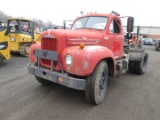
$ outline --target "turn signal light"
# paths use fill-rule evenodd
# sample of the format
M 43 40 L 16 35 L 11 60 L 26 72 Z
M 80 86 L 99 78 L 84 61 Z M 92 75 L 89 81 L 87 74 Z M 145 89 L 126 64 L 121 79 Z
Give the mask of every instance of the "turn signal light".
M 84 48 L 84 44 L 82 43 L 79 45 L 80 49 L 83 49 Z

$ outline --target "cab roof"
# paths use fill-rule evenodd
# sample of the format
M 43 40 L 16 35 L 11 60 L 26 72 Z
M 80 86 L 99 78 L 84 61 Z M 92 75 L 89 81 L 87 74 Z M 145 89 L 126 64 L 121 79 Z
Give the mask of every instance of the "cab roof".
M 10 18 L 7 20 L 20 20 L 27 21 L 31 21 L 33 20 L 22 18 Z
M 81 18 L 86 17 L 95 16 L 108 17 L 120 17 L 117 15 L 113 14 L 109 13 L 111 14 L 99 13 L 91 13 L 87 14 L 76 18 Z

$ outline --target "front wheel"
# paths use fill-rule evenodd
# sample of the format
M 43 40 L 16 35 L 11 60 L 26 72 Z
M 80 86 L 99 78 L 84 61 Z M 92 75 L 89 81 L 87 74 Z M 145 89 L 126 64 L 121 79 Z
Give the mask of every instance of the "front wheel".
M 20 54 L 23 56 L 28 56 L 29 55 L 30 45 L 31 44 L 25 44 L 21 46 L 20 49 Z
M 0 53 L 0 65 L 1 65 L 4 59 L 2 55 Z
M 43 85 L 50 85 L 54 83 L 52 82 L 47 80 L 39 77 L 35 76 L 36 80 Z
M 104 100 L 107 88 L 108 78 L 108 66 L 106 62 L 107 61 L 101 61 L 96 67 L 94 71 L 91 75 L 87 77 L 86 82 L 86 88 L 85 92 L 86 100 L 91 103 L 95 104 L 99 104 Z

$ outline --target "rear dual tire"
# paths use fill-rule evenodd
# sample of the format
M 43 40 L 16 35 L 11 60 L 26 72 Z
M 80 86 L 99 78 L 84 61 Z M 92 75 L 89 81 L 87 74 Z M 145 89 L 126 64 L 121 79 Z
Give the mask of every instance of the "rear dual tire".
M 26 45 L 22 45 L 20 48 L 20 54 L 23 56 L 28 56 L 29 54 L 30 46 L 32 45 L 28 44 L 24 44 Z
M 141 61 L 129 61 L 129 67 L 128 65 L 130 73 L 138 74 L 141 75 L 145 73 L 147 67 L 148 61 L 148 53 L 144 53 L 144 56 Z

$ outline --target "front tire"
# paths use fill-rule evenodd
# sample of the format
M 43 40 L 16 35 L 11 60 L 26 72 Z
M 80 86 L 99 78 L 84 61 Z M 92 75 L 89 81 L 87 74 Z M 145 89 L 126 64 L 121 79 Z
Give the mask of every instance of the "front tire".
M 1 65 L 4 59 L 2 55 L 0 53 L 0 65 Z
M 54 83 L 52 82 L 47 80 L 39 77 L 35 76 L 36 79 L 40 84 L 45 85 L 50 85 Z
M 91 103 L 95 104 L 99 104 L 104 100 L 107 88 L 108 78 L 108 66 L 106 62 L 107 61 L 101 61 L 96 67 L 94 71 L 91 75 L 87 77 L 86 82 L 86 88 L 85 92 L 86 100 Z

